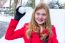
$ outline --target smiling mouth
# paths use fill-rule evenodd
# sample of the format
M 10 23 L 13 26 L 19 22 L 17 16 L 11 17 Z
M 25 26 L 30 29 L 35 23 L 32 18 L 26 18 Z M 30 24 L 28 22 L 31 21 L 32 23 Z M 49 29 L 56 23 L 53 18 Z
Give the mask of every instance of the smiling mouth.
M 40 19 L 37 21 L 41 22 L 44 20 Z

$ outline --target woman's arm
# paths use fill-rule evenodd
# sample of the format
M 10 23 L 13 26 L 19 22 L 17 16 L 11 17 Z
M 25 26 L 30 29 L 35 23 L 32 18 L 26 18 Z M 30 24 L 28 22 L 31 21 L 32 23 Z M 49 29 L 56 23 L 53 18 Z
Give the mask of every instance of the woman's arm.
M 25 11 L 21 13 L 20 14 L 19 10 L 21 7 L 20 5 L 17 9 L 16 7 L 16 13 L 14 17 L 14 19 L 12 19 L 7 30 L 5 37 L 5 39 L 12 40 L 20 37 L 24 35 L 24 32 L 25 26 L 20 29 L 16 31 L 15 30 L 17 25 L 19 21 L 26 13 Z M 22 11 L 26 9 L 23 9 L 25 8 L 21 9 Z
M 14 19 L 12 19 L 7 30 L 5 37 L 5 39 L 10 40 L 11 40 L 22 37 L 23 35 L 24 37 L 25 25 L 20 29 L 15 31 L 17 25 L 19 21 L 18 21 Z

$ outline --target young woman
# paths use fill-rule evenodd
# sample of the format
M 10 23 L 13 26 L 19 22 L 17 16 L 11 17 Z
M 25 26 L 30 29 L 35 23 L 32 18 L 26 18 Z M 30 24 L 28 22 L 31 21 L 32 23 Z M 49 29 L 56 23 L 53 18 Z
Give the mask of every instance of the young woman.
M 16 14 L 14 18 L 15 19 L 12 19 L 10 23 L 7 31 L 5 37 L 5 39 L 9 40 L 13 40 L 19 38 L 23 37 L 22 38 L 24 39 L 25 43 L 58 43 L 58 40 L 57 39 L 55 27 L 52 25 L 51 24 L 49 10 L 47 6 L 45 6 L 47 5 L 42 3 L 38 5 L 35 9 L 32 15 L 32 19 L 31 19 L 30 23 L 25 23 L 23 27 L 20 29 L 15 31 L 17 25 L 21 17 L 22 18 L 25 14 L 26 13 L 20 14 L 22 13 L 18 13 L 20 12 L 18 11 L 20 7 L 16 9 Z

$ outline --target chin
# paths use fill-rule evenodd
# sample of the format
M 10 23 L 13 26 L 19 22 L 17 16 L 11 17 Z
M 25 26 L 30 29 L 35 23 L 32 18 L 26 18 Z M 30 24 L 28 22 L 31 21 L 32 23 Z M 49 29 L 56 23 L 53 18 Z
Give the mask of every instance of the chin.
M 44 24 L 42 23 L 37 23 L 40 24 Z
M 45 21 L 39 22 L 40 21 L 35 21 L 40 25 L 41 25 L 45 23 Z
M 39 23 L 37 24 L 42 25 L 44 23 Z
M 36 22 L 40 25 L 41 25 L 45 23 L 46 22 Z

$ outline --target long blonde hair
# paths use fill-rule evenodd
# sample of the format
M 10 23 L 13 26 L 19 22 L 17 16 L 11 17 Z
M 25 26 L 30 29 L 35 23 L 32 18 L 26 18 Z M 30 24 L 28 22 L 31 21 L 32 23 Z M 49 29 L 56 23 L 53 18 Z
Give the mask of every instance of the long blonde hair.
M 35 20 L 35 12 L 40 9 L 44 9 L 45 10 L 47 15 L 48 15 L 48 18 L 45 24 L 45 25 L 43 23 L 43 28 L 44 26 L 49 30 L 50 35 L 49 33 L 50 36 L 52 34 L 51 23 L 50 18 L 49 9 L 47 5 L 43 3 L 41 3 L 37 5 L 32 15 L 32 17 L 30 22 L 29 27 L 26 33 L 27 33 L 27 36 L 31 36 L 31 33 L 32 31 L 37 32 L 35 31 L 39 32 L 40 27 L 38 25 Z

